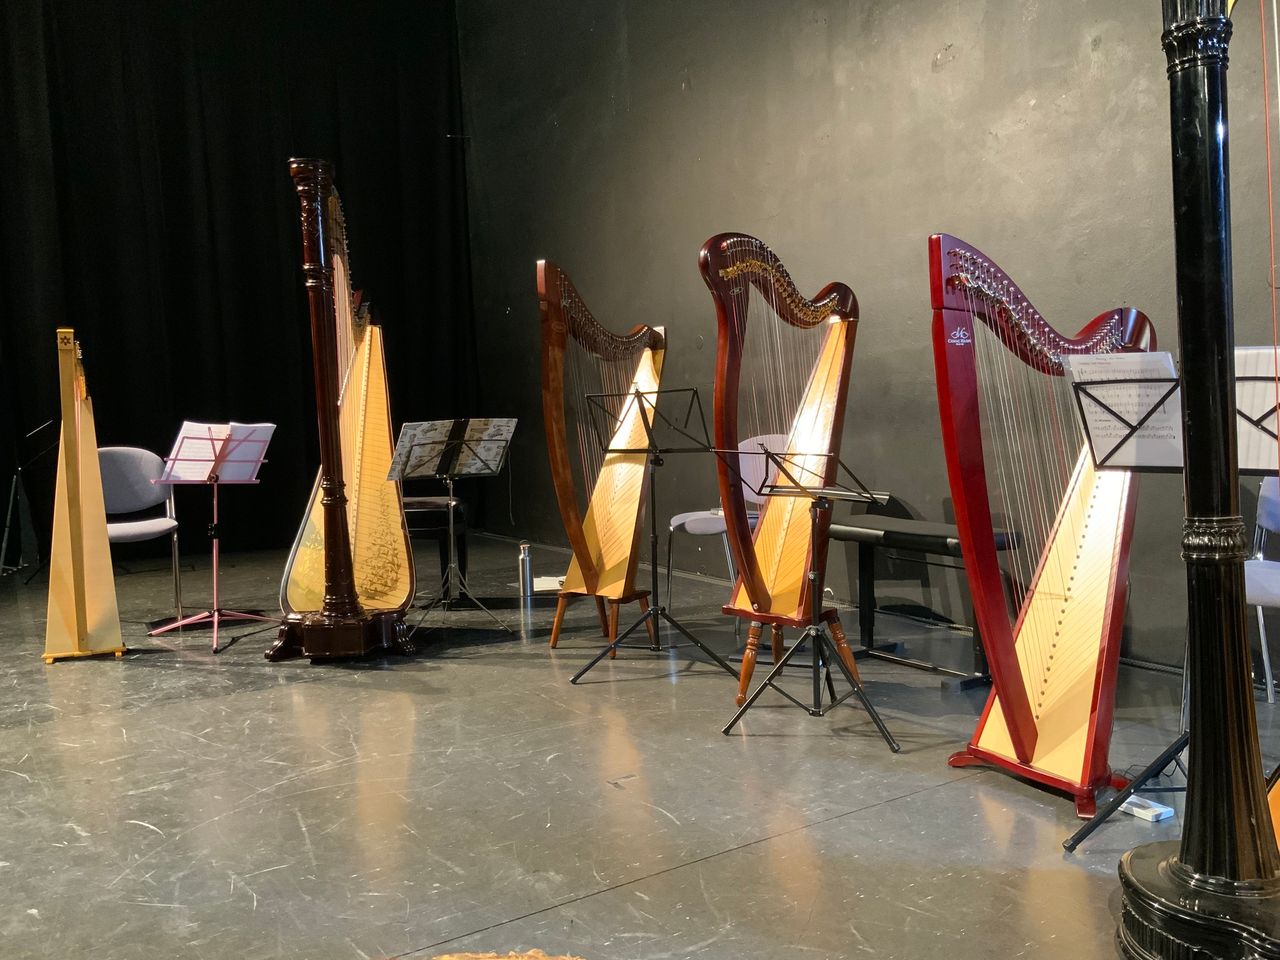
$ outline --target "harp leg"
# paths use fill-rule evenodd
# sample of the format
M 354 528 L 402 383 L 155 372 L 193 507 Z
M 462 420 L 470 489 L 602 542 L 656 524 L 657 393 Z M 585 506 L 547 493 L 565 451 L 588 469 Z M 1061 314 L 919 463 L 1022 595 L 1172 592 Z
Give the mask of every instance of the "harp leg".
M 828 620 L 828 626 L 836 647 L 838 654 L 853 677 L 861 683 L 861 679 L 853 653 L 850 648 L 842 626 L 837 616 L 832 614 Z
M 655 651 L 659 649 L 658 644 L 658 640 L 655 621 L 653 617 L 648 617 L 650 606 L 649 600 L 647 595 L 642 595 L 637 600 L 642 616 L 647 617 L 646 622 L 646 628 L 649 636 L 651 648 Z
M 1075 804 L 1077 817 L 1082 819 L 1089 820 L 1093 819 L 1096 815 L 1097 811 L 1096 796 L 1091 789 L 1087 794 L 1075 796 Z
M 783 636 L 783 630 L 782 626 L 776 624 L 771 626 L 771 650 L 774 665 L 780 664 L 784 651 Z M 777 674 L 781 677 L 781 671 Z
M 741 664 L 739 690 L 735 702 L 740 707 L 745 703 L 750 683 L 756 662 L 763 628 L 762 624 L 753 622 L 749 628 L 747 644 Z
M 606 610 L 605 598 L 599 596 L 594 597 L 602 635 L 607 637 L 610 633 L 609 620 Z
M 610 645 L 614 644 L 617 638 L 618 630 L 619 613 L 621 604 L 617 601 L 610 601 L 608 609 L 608 622 L 607 637 Z M 617 648 L 611 646 L 610 653 L 610 659 L 615 659 L 617 655 Z
M 549 646 L 554 649 L 557 645 L 559 637 L 568 605 L 570 601 L 570 596 L 565 593 L 559 596 L 555 613 L 549 642 Z

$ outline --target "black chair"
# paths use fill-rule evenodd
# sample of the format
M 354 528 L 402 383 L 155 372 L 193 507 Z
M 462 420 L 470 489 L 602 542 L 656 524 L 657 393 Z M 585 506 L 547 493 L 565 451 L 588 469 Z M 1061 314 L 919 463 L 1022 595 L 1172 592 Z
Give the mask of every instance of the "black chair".
M 449 592 L 450 586 L 446 582 L 449 560 L 449 498 L 445 496 L 404 496 L 404 506 L 409 535 L 413 539 L 431 539 L 437 541 L 441 574 L 439 583 Z M 455 497 L 453 503 L 454 547 L 457 556 L 459 571 L 465 580 L 467 570 L 468 557 L 467 544 L 467 519 L 465 502 Z M 456 599 L 446 593 L 444 600 Z

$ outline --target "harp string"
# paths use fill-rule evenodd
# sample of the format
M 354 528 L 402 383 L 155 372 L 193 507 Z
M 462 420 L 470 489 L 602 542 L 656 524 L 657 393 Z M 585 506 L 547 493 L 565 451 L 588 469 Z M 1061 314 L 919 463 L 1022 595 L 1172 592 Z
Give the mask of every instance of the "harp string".
M 1036 712 L 1044 708 L 1050 672 L 1080 670 L 1089 663 L 1089 652 L 1081 645 L 1058 645 L 1059 629 L 1070 596 L 1107 572 L 1102 570 L 1079 570 L 1064 551 L 1047 551 L 1056 535 L 1076 544 L 1083 533 L 1081 517 L 1062 509 L 1065 494 L 1084 452 L 1084 438 L 1072 413 L 1070 388 L 1065 375 L 1047 373 L 1024 361 L 1010 335 L 986 323 L 993 309 L 966 285 L 964 297 L 972 325 L 979 394 L 979 414 L 993 525 L 1017 533 L 1018 548 L 1004 554 L 1012 585 L 1004 584 L 1009 611 L 1024 621 L 1017 640 Z M 1089 348 L 1092 353 L 1109 350 L 1113 335 L 1095 337 Z M 1024 311 L 1020 320 L 1031 337 L 1041 332 Z M 1053 603 L 1031 603 L 1033 584 L 1039 597 L 1049 596 Z
M 804 455 L 823 452 L 790 448 L 796 445 L 796 418 L 824 339 L 821 331 L 797 327 L 783 320 L 784 292 L 769 273 L 743 271 L 737 280 L 744 285 L 741 295 L 733 299 L 734 308 L 743 311 L 734 318 L 742 338 L 738 423 L 738 442 L 757 436 L 775 434 L 788 436 L 788 450 L 771 452 L 783 456 L 788 468 L 801 483 L 816 482 L 815 471 L 821 472 L 822 465 L 807 464 Z M 763 245 L 739 237 L 728 250 L 728 262 L 738 266 L 766 262 L 771 255 Z
M 566 417 L 572 429 L 578 475 L 575 486 L 584 515 L 594 489 L 609 456 L 608 449 L 613 433 L 632 400 L 630 393 L 643 350 L 619 357 L 604 357 L 574 336 L 575 325 L 571 322 L 565 353 L 565 395 Z M 576 296 L 562 277 L 561 284 L 561 302 L 570 320 L 582 319 Z

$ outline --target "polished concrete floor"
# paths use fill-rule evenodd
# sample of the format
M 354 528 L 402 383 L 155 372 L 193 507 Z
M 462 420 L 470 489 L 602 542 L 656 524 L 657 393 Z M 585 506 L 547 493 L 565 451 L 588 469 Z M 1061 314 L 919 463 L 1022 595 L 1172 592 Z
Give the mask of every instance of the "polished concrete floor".
M 214 658 L 202 631 L 147 640 L 142 622 L 164 613 L 168 573 L 158 561 L 117 579 L 130 654 L 126 658 L 41 664 L 45 588 L 5 578 L 0 596 L 0 958 L 381 958 L 534 948 L 596 960 L 643 958 L 1071 958 L 1113 956 L 1119 854 L 1134 844 L 1177 836 L 1178 822 L 1153 825 L 1122 815 L 1071 856 L 1060 845 L 1077 824 L 1070 802 L 990 770 L 949 768 L 945 760 L 970 734 L 982 694 L 943 692 L 935 675 L 874 661 L 865 665 L 866 686 L 904 749 L 891 755 L 861 710 L 848 706 L 817 720 L 770 694 L 731 737 L 719 732 L 732 712 L 733 680 L 713 666 L 677 655 L 628 652 L 572 687 L 567 679 L 600 647 L 589 603 L 576 607 L 559 650 L 546 649 L 551 609 L 540 606 L 523 633 L 508 635 L 477 611 L 430 614 L 419 656 L 343 665 L 267 664 L 261 657 L 269 633 L 241 640 Z M 1173 677 L 1125 670 L 1112 755 L 1118 769 L 1142 764 L 1173 736 L 1178 692 Z M 224 598 L 232 606 L 273 606 L 281 555 L 234 555 L 224 569 Z M 676 610 L 720 650 L 733 649 L 732 632 L 713 614 L 724 586 L 677 577 Z M 513 593 L 515 545 L 476 538 L 472 585 L 485 597 Z M 1263 703 L 1260 719 L 1270 753 L 1280 752 L 1280 717 Z M 188 601 L 207 599 L 207 566 L 187 573 Z M 558 573 L 564 553 L 535 548 L 537 573 Z M 921 634 L 915 623 L 881 617 L 881 635 Z M 495 610 L 520 628 L 518 609 Z

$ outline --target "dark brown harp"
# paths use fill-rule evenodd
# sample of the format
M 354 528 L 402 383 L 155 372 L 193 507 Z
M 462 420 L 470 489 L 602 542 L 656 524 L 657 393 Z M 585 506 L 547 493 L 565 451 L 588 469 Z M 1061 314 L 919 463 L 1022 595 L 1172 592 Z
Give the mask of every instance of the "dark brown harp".
M 662 329 L 640 324 L 620 336 L 606 329 L 590 313 L 568 277 L 553 262 L 538 261 L 537 276 L 541 329 L 542 398 L 549 461 L 560 514 L 573 554 L 560 594 L 549 645 L 556 647 L 568 603 L 578 596 L 594 597 L 609 643 L 616 639 L 619 605 L 636 600 L 643 611 L 648 609 L 648 592 L 636 589 L 635 580 L 642 520 L 646 453 L 620 452 L 644 449 L 648 444 L 641 407 L 634 392 L 653 393 L 659 387 L 666 342 Z
M 279 639 L 266 655 L 269 660 L 301 655 L 313 658 L 359 656 L 397 644 L 408 650 L 404 613 L 414 594 L 414 570 L 399 482 L 388 479 L 393 451 L 389 398 L 381 327 L 372 322 L 369 309 L 351 289 L 343 214 L 328 161 L 294 159 L 288 165 L 301 205 L 304 270 L 310 314 L 321 459 L 320 471 L 286 567 L 279 596 L 285 616 Z
M 837 481 L 840 445 L 858 314 L 855 293 L 843 283 L 828 284 L 811 300 L 800 294 L 782 263 L 762 241 L 741 234 L 720 234 L 707 241 L 700 254 L 701 272 L 715 303 L 719 325 L 714 399 L 714 428 L 719 486 L 730 548 L 739 575 L 724 613 L 751 620 L 736 702 L 743 705 L 754 669 L 763 625 L 769 624 L 775 661 L 783 652 L 783 628 L 810 625 L 810 564 L 819 574 L 813 589 L 822 591 L 825 576 L 829 512 L 821 515 L 815 541 L 807 497 L 768 496 L 753 527 L 742 489 L 743 457 L 766 455 L 738 449 L 743 440 L 758 435 L 785 435 L 784 449 L 768 451 L 781 461 L 775 485 L 794 483 L 806 487 L 832 487 Z M 858 672 L 834 608 L 822 611 L 842 659 L 855 678 Z

